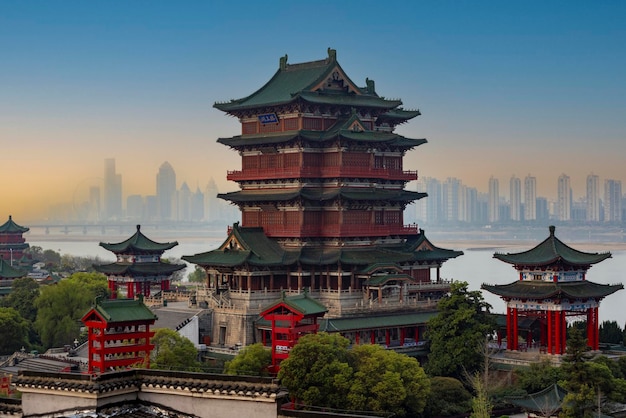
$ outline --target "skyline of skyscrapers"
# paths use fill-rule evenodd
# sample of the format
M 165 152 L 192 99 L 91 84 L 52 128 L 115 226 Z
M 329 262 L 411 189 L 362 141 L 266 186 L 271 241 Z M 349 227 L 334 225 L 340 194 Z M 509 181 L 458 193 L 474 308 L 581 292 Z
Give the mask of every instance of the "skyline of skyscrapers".
M 121 174 L 116 173 L 115 158 L 108 158 L 104 160 L 104 194 L 103 198 L 104 202 L 104 214 L 103 219 L 108 220 L 119 220 L 122 216 L 122 179 Z
M 500 203 L 499 184 L 499 180 L 492 176 L 489 179 L 489 190 L 488 194 L 489 198 L 488 203 L 488 220 L 492 223 L 500 221 Z
M 518 221 L 522 220 L 522 212 L 521 189 L 521 181 L 517 176 L 513 175 L 510 180 L 509 194 L 510 208 L 510 219 L 514 221 Z
M 558 179 L 557 196 L 557 210 L 558 212 L 557 219 L 561 221 L 569 221 L 571 218 L 572 194 L 570 181 L 570 177 L 565 174 L 561 174 Z
M 537 182 L 536 177 L 532 176 L 529 174 L 525 177 L 524 184 L 524 220 L 532 221 L 537 219 L 537 204 L 528 204 L 528 202 L 537 202 Z
M 586 183 L 586 217 L 587 221 L 594 222 L 600 221 L 600 203 L 599 176 L 592 173 L 587 176 Z

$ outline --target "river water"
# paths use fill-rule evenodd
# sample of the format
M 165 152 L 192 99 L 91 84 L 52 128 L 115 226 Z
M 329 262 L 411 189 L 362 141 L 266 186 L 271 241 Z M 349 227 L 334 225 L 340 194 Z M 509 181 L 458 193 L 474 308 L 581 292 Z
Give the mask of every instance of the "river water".
M 468 242 L 466 246 L 444 246 L 448 248 L 465 251 L 463 256 L 445 262 L 441 270 L 442 278 L 468 282 L 470 290 L 480 290 L 481 284 L 508 284 L 518 279 L 517 271 L 510 265 L 492 257 L 495 252 L 520 252 L 532 248 L 533 244 L 526 248 L 518 248 L 497 247 L 483 249 L 472 247 L 473 243 Z M 125 240 L 129 235 L 124 236 L 102 237 L 60 235 L 42 235 L 24 236 L 31 246 L 36 246 L 75 256 L 84 256 L 97 257 L 104 263 L 116 260 L 113 254 L 99 246 L 99 242 L 119 242 Z M 164 253 L 165 258 L 179 258 L 185 255 L 191 255 L 215 249 L 226 239 L 226 230 L 201 236 L 190 237 L 166 235 L 162 237 L 149 235 L 149 238 L 159 242 L 168 242 L 177 241 L 178 245 Z M 612 257 L 591 267 L 587 275 L 588 280 L 598 283 L 606 284 L 625 283 L 623 272 L 626 270 L 626 249 L 610 250 Z M 620 327 L 624 327 L 626 323 L 626 290 L 621 290 L 605 298 L 600 305 L 600 321 L 617 321 Z M 492 307 L 492 313 L 505 313 L 505 304 L 498 296 L 483 291 L 483 297 Z M 607 250 L 586 250 L 581 251 L 602 252 Z M 191 272 L 193 267 L 189 266 L 186 272 Z M 577 248 L 575 244 L 571 246 Z

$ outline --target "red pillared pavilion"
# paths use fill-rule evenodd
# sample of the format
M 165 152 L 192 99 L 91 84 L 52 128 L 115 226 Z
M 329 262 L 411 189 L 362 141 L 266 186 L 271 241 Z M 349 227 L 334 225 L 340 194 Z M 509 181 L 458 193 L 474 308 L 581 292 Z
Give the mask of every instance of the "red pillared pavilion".
M 7 261 L 12 266 L 23 257 L 25 250 L 30 246 L 25 241 L 23 234 L 29 231 L 29 228 L 19 225 L 13 221 L 12 216 L 9 216 L 9 219 L 4 224 L 0 225 L 0 258 Z
M 149 342 L 154 333 L 149 327 L 158 319 L 151 310 L 140 299 L 98 300 L 93 308 L 83 316 L 82 321 L 88 329 L 88 367 L 89 373 L 103 373 L 109 371 L 128 368 L 139 364 L 149 369 L 150 352 L 154 346 Z
M 314 334 L 318 332 L 319 328 L 318 320 L 328 311 L 326 307 L 317 301 L 309 297 L 307 291 L 302 294 L 291 296 L 287 296 L 283 293 L 281 299 L 263 310 L 260 315 L 263 319 L 271 323 L 272 371 L 277 373 L 280 362 L 289 356 L 289 353 L 295 345 L 300 337 L 307 334 Z M 267 345 L 268 341 L 262 341 L 264 345 Z
M 518 340 L 520 318 L 535 318 L 539 320 L 540 328 L 540 345 L 548 354 L 564 354 L 566 346 L 567 317 L 582 317 L 586 318 L 588 345 L 596 351 L 599 347 L 599 307 L 601 299 L 623 288 L 622 284 L 605 285 L 587 281 L 587 270 L 593 265 L 611 257 L 611 253 L 589 253 L 576 250 L 556 238 L 554 225 L 549 227 L 550 236 L 535 247 L 527 251 L 518 253 L 494 254 L 494 258 L 513 265 L 519 273 L 519 280 L 506 285 L 481 285 L 483 289 L 500 296 L 507 304 L 506 318 L 507 340 L 507 349 L 515 351 L 520 349 Z
M 171 274 L 185 268 L 184 264 L 165 263 L 161 259 L 162 254 L 167 250 L 179 244 L 175 242 L 158 243 L 146 237 L 140 230 L 140 225 L 137 225 L 136 233 L 126 240 L 118 243 L 100 243 L 100 246 L 114 253 L 118 259 L 114 263 L 102 265 L 94 265 L 95 270 L 106 275 L 108 279 L 108 285 L 113 298 L 116 298 L 118 288 L 122 286 L 126 287 L 126 298 L 133 298 L 138 295 L 150 296 L 152 286 L 158 286 L 163 291 L 169 290 Z

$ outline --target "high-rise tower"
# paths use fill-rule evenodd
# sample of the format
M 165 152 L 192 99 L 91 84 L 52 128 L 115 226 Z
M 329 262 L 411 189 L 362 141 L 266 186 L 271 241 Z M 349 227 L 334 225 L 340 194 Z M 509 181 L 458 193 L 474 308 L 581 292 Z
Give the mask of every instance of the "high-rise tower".
M 558 179 L 557 208 L 557 216 L 558 220 L 563 221 L 569 221 L 571 218 L 571 201 L 572 203 L 571 192 L 570 177 L 563 173 Z
M 121 174 L 116 173 L 116 164 L 114 158 L 107 158 L 104 162 L 104 220 L 117 220 L 122 218 L 122 183 Z
M 537 219 L 537 205 L 536 182 L 536 178 L 530 175 L 525 176 L 524 185 L 524 220 L 529 221 L 533 221 Z
M 607 179 L 605 180 L 604 195 L 604 220 L 607 222 L 618 222 L 622 220 L 621 211 L 622 213 L 622 189 L 620 180 Z
M 518 177 L 512 176 L 510 180 L 510 219 L 513 221 L 522 221 L 521 187 L 521 181 Z
M 599 176 L 592 174 L 588 175 L 586 181 L 586 221 L 596 222 L 600 221 L 600 199 L 599 180 Z
M 176 203 L 176 175 L 174 170 L 167 160 L 160 167 L 156 177 L 156 190 L 158 219 L 164 221 L 171 221 L 175 219 L 175 214 L 174 210 Z
M 489 222 L 497 222 L 500 220 L 499 213 L 499 198 L 500 200 L 499 191 L 499 183 L 498 179 L 491 176 L 489 180 L 489 191 L 488 214 L 488 218 Z

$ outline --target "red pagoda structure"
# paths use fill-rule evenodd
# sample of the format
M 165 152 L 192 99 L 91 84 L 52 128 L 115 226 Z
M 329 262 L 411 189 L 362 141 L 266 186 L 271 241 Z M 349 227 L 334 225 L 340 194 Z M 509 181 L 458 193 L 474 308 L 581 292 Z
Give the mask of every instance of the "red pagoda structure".
M 599 307 L 601 299 L 623 288 L 622 284 L 607 285 L 594 283 L 587 280 L 587 271 L 591 266 L 611 257 L 610 253 L 590 253 L 578 251 L 565 244 L 555 236 L 555 226 L 549 226 L 550 236 L 535 247 L 527 251 L 518 253 L 494 254 L 494 258 L 513 265 L 519 273 L 519 280 L 506 285 L 493 285 L 483 284 L 481 288 L 501 297 L 507 304 L 506 317 L 507 350 L 519 350 L 519 327 L 520 319 L 538 318 L 540 330 L 540 345 L 547 353 L 559 355 L 565 353 L 567 321 L 567 317 L 582 317 L 586 319 L 588 346 L 597 351 L 599 347 Z
M 314 334 L 318 332 L 319 328 L 318 319 L 322 317 L 328 310 L 324 305 L 309 297 L 307 291 L 302 294 L 287 297 L 283 294 L 279 301 L 266 308 L 259 314 L 263 319 L 270 322 L 272 332 L 271 336 L 272 358 L 272 372 L 277 373 L 281 361 L 288 357 L 291 350 L 295 345 L 300 337 L 307 334 Z M 268 346 L 268 341 L 262 341 L 264 345 Z
M 216 250 L 184 257 L 185 261 L 204 267 L 208 274 L 207 290 L 197 298 L 206 301 L 213 312 L 212 343 L 219 345 L 248 344 L 272 339 L 270 326 L 257 319 L 262 307 L 276 300 L 278 292 L 286 292 L 289 297 L 304 292 L 327 308 L 333 332 L 340 332 L 354 342 L 372 340 L 382 344 L 417 337 L 418 328 L 426 322 L 416 323 L 416 312 L 435 312 L 437 299 L 449 290 L 449 284 L 440 278 L 440 268 L 445 261 L 463 253 L 434 246 L 417 226 L 404 224 L 404 208 L 427 194 L 405 190 L 407 182 L 417 179 L 417 171 L 404 170 L 403 159 L 406 153 L 428 141 L 408 138 L 394 132 L 395 128 L 420 114 L 419 110 L 406 110 L 399 99 L 387 99 L 377 94 L 374 81 L 366 78 L 366 87 L 357 86 L 338 63 L 335 49 L 328 49 L 328 57 L 322 60 L 289 65 L 286 56 L 280 58 L 278 71 L 262 88 L 245 98 L 213 105 L 218 109 L 240 120 L 242 134 L 228 138 L 219 138 L 218 142 L 238 152 L 241 157 L 241 169 L 227 172 L 227 179 L 237 182 L 241 190 L 217 196 L 239 206 L 242 221 L 232 226 L 224 243 Z
M 29 248 L 29 244 L 25 242 L 23 234 L 29 231 L 29 228 L 19 225 L 12 220 L 12 216 L 10 215 L 8 220 L 0 226 L 0 258 L 7 261 L 12 267 L 16 261 L 21 260 L 24 255 L 24 251 Z
M 136 233 L 126 240 L 118 243 L 100 243 L 100 246 L 114 253 L 118 259 L 114 263 L 102 265 L 94 265 L 95 270 L 106 275 L 108 279 L 108 284 L 112 297 L 116 299 L 118 287 L 125 287 L 127 298 L 133 298 L 139 295 L 146 297 L 150 296 L 152 286 L 158 286 L 161 291 L 169 290 L 171 274 L 185 268 L 184 264 L 165 263 L 161 259 L 162 254 L 167 250 L 177 246 L 177 242 L 158 243 L 146 237 L 140 230 L 140 225 L 137 225 Z
M 150 352 L 154 346 L 149 342 L 154 333 L 149 327 L 158 319 L 151 310 L 140 299 L 98 300 L 93 308 L 83 316 L 82 321 L 88 329 L 88 373 L 103 373 L 109 371 L 123 369 L 138 365 L 149 369 Z

